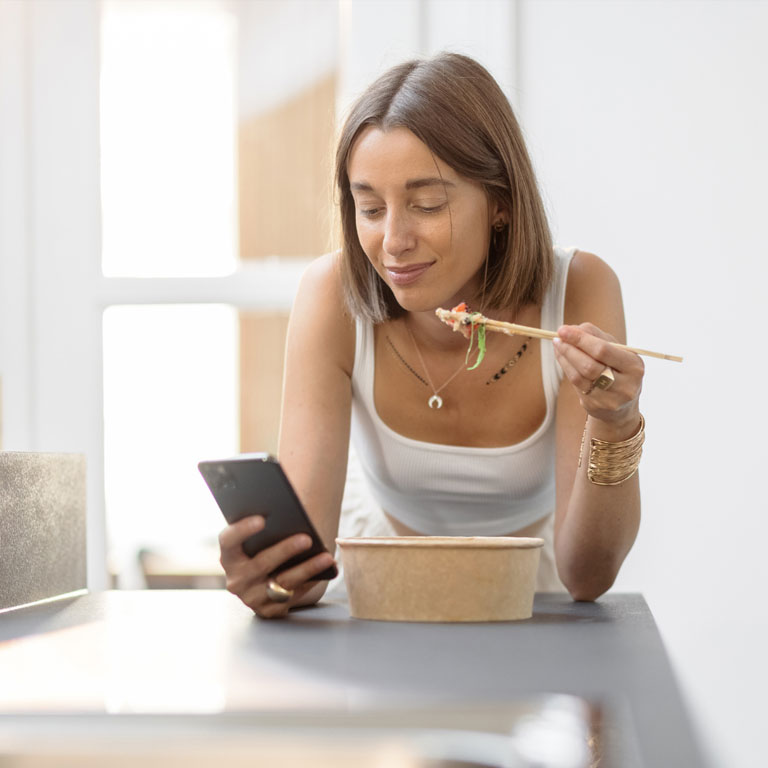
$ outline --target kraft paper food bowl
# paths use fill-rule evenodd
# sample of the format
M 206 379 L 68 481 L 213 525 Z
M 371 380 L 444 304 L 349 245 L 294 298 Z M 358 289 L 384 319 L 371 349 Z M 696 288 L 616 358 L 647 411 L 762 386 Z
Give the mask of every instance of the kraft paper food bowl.
M 537 571 L 543 539 L 518 537 L 450 537 L 407 536 L 399 537 L 337 538 L 342 558 L 351 616 L 362 619 L 423 622 L 474 622 L 519 620 L 531 618 Z

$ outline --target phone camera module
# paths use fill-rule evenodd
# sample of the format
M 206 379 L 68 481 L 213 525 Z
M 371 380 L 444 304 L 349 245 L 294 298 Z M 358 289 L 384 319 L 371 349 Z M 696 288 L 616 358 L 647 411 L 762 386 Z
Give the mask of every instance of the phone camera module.
M 213 479 L 213 484 L 216 490 L 225 491 L 233 491 L 237 489 L 237 485 L 235 477 L 229 470 L 222 466 L 216 467 Z

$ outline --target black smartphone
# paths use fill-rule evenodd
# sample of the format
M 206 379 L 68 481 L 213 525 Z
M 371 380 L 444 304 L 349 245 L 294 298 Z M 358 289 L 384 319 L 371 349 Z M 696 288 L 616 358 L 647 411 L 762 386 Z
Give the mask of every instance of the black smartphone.
M 262 515 L 265 519 L 265 527 L 244 541 L 243 550 L 250 558 L 262 550 L 294 534 L 305 533 L 312 538 L 312 546 L 285 562 L 271 575 L 275 575 L 327 550 L 314 527 L 277 459 L 270 454 L 245 454 L 228 459 L 203 461 L 198 464 L 198 468 L 228 523 L 232 523 L 251 515 Z M 338 575 L 337 567 L 333 565 L 316 576 L 312 580 L 329 580 Z

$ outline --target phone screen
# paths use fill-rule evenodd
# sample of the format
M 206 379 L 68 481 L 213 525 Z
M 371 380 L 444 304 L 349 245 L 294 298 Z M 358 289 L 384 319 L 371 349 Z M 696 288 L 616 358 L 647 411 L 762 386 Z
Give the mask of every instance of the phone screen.
M 284 563 L 271 575 L 275 575 L 327 550 L 306 513 L 300 501 L 278 461 L 268 454 L 245 454 L 234 458 L 199 462 L 198 468 L 225 518 L 230 524 L 250 515 L 262 515 L 265 519 L 265 528 L 244 541 L 243 550 L 250 558 L 262 550 L 294 534 L 305 533 L 312 537 L 312 546 Z M 335 564 L 316 576 L 316 580 L 330 580 L 338 574 Z

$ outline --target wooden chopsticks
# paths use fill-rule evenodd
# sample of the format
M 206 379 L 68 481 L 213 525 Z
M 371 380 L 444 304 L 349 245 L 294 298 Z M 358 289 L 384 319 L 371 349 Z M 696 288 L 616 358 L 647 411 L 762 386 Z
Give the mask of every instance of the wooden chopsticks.
M 556 332 L 531 327 L 487 318 L 479 313 L 460 312 L 438 308 L 435 314 L 445 323 L 454 326 L 454 330 L 459 330 L 458 324 L 467 326 L 481 324 L 485 325 L 487 329 L 509 335 L 522 335 L 551 340 L 557 337 Z M 615 347 L 633 352 L 640 355 L 678 362 L 682 362 L 684 358 L 674 355 L 666 354 L 621 344 L 617 342 L 608 342 Z

